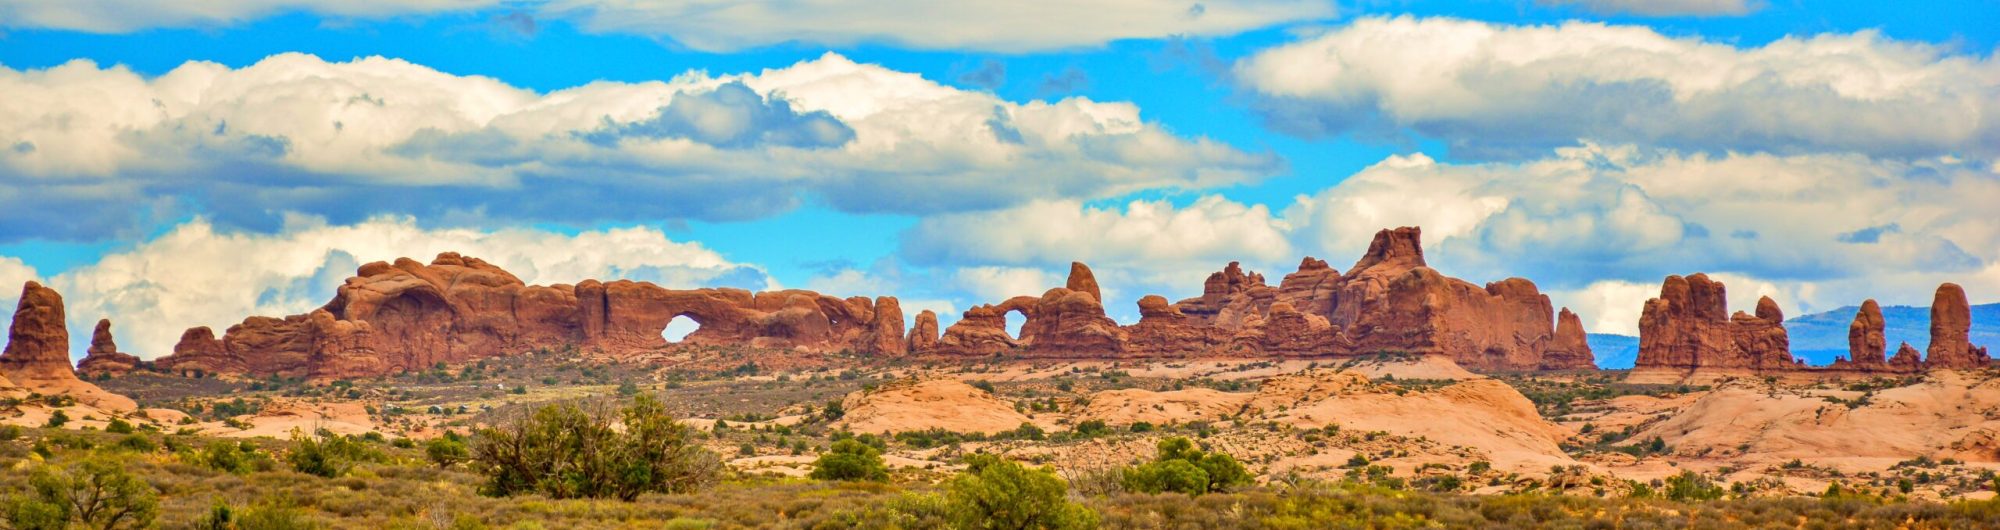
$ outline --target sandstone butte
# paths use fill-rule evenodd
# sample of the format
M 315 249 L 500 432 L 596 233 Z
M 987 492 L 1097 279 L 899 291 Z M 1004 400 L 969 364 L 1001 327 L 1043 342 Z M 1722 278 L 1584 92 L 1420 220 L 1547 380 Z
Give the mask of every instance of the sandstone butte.
M 70 395 L 79 402 L 104 410 L 130 412 L 138 409 L 131 399 L 108 392 L 78 378 L 72 370 L 69 357 L 69 340 L 64 303 L 59 293 L 30 280 L 24 286 L 9 330 L 7 346 L 0 354 L 0 387 L 9 384 L 33 392 L 49 395 Z
M 1565 309 L 1560 316 L 1531 282 L 1516 277 L 1482 286 L 1444 276 L 1425 264 L 1417 227 L 1380 231 L 1364 256 L 1344 275 L 1321 260 L 1307 258 L 1275 287 L 1233 263 L 1208 278 L 1200 297 L 1170 303 L 1156 295 L 1139 300 L 1141 322 L 1123 327 L 1106 315 L 1098 283 L 1088 266 L 1075 262 L 1065 286 L 968 309 L 959 321 L 941 332 L 934 312 L 921 312 L 906 332 L 899 302 L 891 296 L 838 298 L 802 289 L 755 293 L 738 289 L 667 289 L 647 282 L 587 280 L 575 285 L 529 285 L 502 269 L 475 258 L 444 252 L 427 265 L 408 258 L 362 265 L 325 306 L 305 314 L 280 318 L 252 316 L 218 334 L 206 326 L 187 329 L 172 353 L 153 362 L 156 369 L 328 379 L 383 375 L 569 344 L 614 355 L 667 348 L 661 332 L 674 317 L 688 317 L 700 326 L 683 344 L 740 346 L 809 352 L 846 351 L 881 357 L 1121 359 L 1213 357 L 1344 357 L 1375 353 L 1444 355 L 1469 368 L 1486 371 L 1594 368 L 1579 319 Z M 1005 319 L 1013 311 L 1026 317 L 1019 338 L 1008 334 Z
M 1826 367 L 1809 367 L 1792 357 L 1782 315 L 1774 300 L 1762 296 L 1753 314 L 1727 312 L 1725 286 L 1700 273 L 1685 277 L 1667 276 L 1659 297 L 1646 301 L 1640 322 L 1640 349 L 1631 378 L 1637 381 L 1670 381 L 1729 375 L 1851 375 L 1915 373 L 1930 369 L 1963 369 L 1984 366 L 1990 362 L 1985 349 L 1969 344 L 1970 310 L 1964 290 L 1950 282 L 1939 286 L 1932 307 L 1931 341 L 1928 355 L 1920 359 L 1917 350 L 1903 343 L 1893 357 L 1885 357 L 1884 322 L 1879 304 L 1870 298 L 1860 306 L 1849 328 L 1849 355 Z

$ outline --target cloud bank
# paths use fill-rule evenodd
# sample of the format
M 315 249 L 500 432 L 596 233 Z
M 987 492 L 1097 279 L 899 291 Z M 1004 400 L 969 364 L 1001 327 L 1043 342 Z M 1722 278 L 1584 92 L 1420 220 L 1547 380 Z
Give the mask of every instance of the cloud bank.
M 1964 55 L 1936 45 L 1889 39 L 1873 31 L 1785 38 L 1754 48 L 1691 37 L 1668 37 L 1646 27 L 1574 22 L 1551 26 L 1516 26 L 1454 19 L 1397 17 L 1364 19 L 1314 37 L 1260 51 L 1234 65 L 1234 74 L 1271 126 L 1307 137 L 1351 135 L 1368 138 L 1434 138 L 1449 144 L 1454 156 L 1489 159 L 1529 159 L 1580 139 L 1705 151 L 1763 151 L 1789 154 L 1839 152 L 1898 157 L 2000 155 L 2000 63 L 1991 55 Z
M 970 50 L 1017 53 L 1103 45 L 1116 40 L 1190 36 L 1218 36 L 1289 23 L 1330 18 L 1335 14 L 1332 3 L 1314 0 L 1209 0 L 1197 1 L 1109 0 L 1037 0 L 1018 2 L 962 2 L 915 0 L 863 0 L 796 2 L 776 0 L 526 0 L 214 0 L 178 2 L 135 0 L 69 0 L 0 3 L 0 26 L 74 30 L 103 33 L 127 33 L 151 28 L 222 27 L 287 13 L 307 13 L 333 18 L 424 17 L 505 7 L 540 17 L 571 21 L 589 32 L 632 34 L 664 38 L 695 50 L 723 52 L 788 43 L 835 46 L 875 43 L 918 49 Z
M 662 82 L 601 82 L 540 94 L 485 77 L 455 75 L 399 60 L 374 57 L 338 63 L 303 54 L 280 54 L 239 69 L 193 61 L 154 79 L 81 60 L 43 70 L 0 70 L 0 136 L 14 141 L 0 150 L 0 241 L 24 238 L 91 239 L 130 234 L 168 219 L 201 212 L 220 225 L 275 230 L 283 212 L 301 212 L 348 224 L 378 214 L 414 214 L 432 220 L 499 218 L 579 224 L 660 219 L 738 220 L 770 216 L 814 200 L 848 212 L 928 213 L 996 208 L 1048 198 L 1100 199 L 1150 189 L 1197 189 L 1252 181 L 1283 169 L 1283 161 L 1270 153 L 1248 153 L 1208 139 L 1180 137 L 1141 117 L 1136 105 L 1080 98 L 1016 103 L 828 53 L 817 59 L 751 74 L 715 75 L 693 71 Z

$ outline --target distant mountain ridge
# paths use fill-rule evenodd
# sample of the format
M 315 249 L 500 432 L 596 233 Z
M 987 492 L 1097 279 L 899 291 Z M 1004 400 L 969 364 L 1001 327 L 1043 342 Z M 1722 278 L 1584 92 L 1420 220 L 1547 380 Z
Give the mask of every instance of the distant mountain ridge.
M 1847 330 L 1859 306 L 1846 306 L 1829 311 L 1804 315 L 1786 320 L 1786 327 L 1793 355 L 1812 365 L 1826 365 L 1847 354 Z M 1893 353 L 1899 343 L 1907 342 L 1921 351 L 1928 346 L 1930 308 L 1926 306 L 1882 306 L 1885 323 L 1885 332 L 1889 353 Z M 1627 369 L 1632 367 L 1637 357 L 1638 337 L 1624 335 L 1591 333 L 1586 338 L 1601 369 Z M 1970 306 L 1973 321 L 1969 337 L 1974 344 L 2000 347 L 2000 303 Z

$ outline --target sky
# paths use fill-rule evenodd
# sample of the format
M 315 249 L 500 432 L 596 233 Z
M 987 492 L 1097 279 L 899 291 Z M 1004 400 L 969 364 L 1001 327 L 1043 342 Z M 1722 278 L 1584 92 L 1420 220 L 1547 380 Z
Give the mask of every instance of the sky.
M 1312 255 L 1345 270 L 1378 229 L 1421 225 L 1431 266 L 1474 283 L 1528 277 L 1597 333 L 1635 334 L 1640 308 L 1666 275 L 1705 272 L 1727 283 L 1733 309 L 1770 295 L 1792 316 L 1860 303 L 1926 305 L 1938 282 L 1963 284 L 1976 304 L 2000 300 L 2000 3 L 1761 0 L 1200 0 L 936 1 L 354 0 L 0 0 L 0 285 L 39 280 L 64 293 L 77 357 L 97 318 L 111 318 L 121 350 L 149 359 L 167 354 L 183 329 L 307 311 L 324 304 L 361 263 L 455 251 L 493 261 L 534 284 L 631 277 L 674 287 L 808 288 L 835 295 L 898 295 L 908 313 L 931 308 L 948 325 L 967 307 L 1059 286 L 1072 260 L 1094 268 L 1113 319 L 1132 324 L 1141 295 L 1198 296 L 1203 277 L 1235 260 L 1275 281 Z

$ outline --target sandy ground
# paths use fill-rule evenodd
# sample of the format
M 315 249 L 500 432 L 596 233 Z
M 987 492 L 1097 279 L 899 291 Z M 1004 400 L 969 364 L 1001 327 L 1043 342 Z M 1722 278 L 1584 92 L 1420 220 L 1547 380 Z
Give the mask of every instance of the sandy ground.
M 1017 429 L 1024 423 L 1032 423 L 1029 417 L 1015 410 L 1014 406 L 982 390 L 955 379 L 923 379 L 891 382 L 871 391 L 859 391 L 849 395 L 842 401 L 846 416 L 835 425 L 858 433 L 874 433 L 883 434 L 939 428 L 955 432 L 975 432 L 988 434 Z

